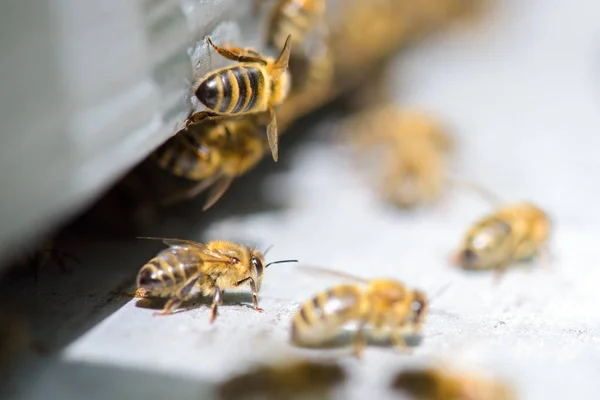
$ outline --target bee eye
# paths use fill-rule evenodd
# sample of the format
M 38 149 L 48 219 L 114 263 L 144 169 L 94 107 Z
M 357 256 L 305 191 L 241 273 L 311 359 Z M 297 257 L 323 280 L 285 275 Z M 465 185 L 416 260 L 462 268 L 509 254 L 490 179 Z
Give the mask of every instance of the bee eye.
M 414 301 L 412 304 L 412 310 L 417 313 L 421 311 L 422 307 L 422 306 L 421 302 L 418 301 Z
M 477 254 L 471 249 L 467 249 L 462 252 L 461 257 L 462 264 L 464 268 L 474 268 L 475 264 L 477 263 L 479 258 Z
M 255 257 L 253 255 L 251 259 L 251 260 L 254 267 L 256 271 L 258 277 L 262 276 L 263 274 L 264 267 L 261 261 Z

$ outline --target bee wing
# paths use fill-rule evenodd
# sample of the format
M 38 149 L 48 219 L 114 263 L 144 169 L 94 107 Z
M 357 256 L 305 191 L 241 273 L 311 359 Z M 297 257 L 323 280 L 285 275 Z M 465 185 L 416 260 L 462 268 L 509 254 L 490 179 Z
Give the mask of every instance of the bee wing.
M 192 247 L 198 249 L 205 255 L 210 257 L 203 258 L 203 261 L 208 262 L 229 262 L 231 259 L 231 257 L 221 252 L 215 251 L 209 248 L 206 244 L 190 240 L 176 238 L 154 237 L 138 237 L 138 239 L 159 240 L 171 247 Z
M 209 192 L 207 198 L 206 202 L 202 210 L 205 211 L 214 205 L 224 194 L 230 186 L 234 178 L 233 176 L 227 176 L 225 175 L 218 179 L 211 187 Z
M 323 267 L 303 265 L 298 267 L 306 272 L 325 275 L 352 280 L 361 283 L 368 283 L 368 279 L 360 277 L 350 274 L 344 272 L 338 271 Z

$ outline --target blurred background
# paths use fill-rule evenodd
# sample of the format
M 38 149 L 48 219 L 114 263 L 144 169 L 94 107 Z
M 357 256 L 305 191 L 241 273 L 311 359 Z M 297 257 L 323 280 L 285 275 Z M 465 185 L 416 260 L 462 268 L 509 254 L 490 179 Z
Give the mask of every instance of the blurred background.
M 386 399 L 410 398 L 389 388 L 393 375 L 402 369 L 441 360 L 506 381 L 522 399 L 589 398 L 598 391 L 600 317 L 593 307 L 600 299 L 596 291 L 600 213 L 595 205 L 600 188 L 594 184 L 600 123 L 598 61 L 600 4 L 588 1 L 372 0 L 326 0 L 323 26 L 312 28 L 305 41 L 294 45 L 290 65 L 292 91 L 276 112 L 280 129 L 279 162 L 272 162 L 265 135 L 256 136 L 262 150 L 250 167 L 234 171 L 230 188 L 205 212 L 207 192 L 169 205 L 162 200 L 215 176 L 187 180 L 160 162 L 160 155 L 177 145 L 185 119 L 200 106 L 189 91 L 196 80 L 224 62 L 202 40 L 208 34 L 214 42 L 258 49 L 260 53 L 276 58 L 282 45 L 270 40 L 279 1 L 194 0 L 82 1 L 66 0 L 0 3 L 0 188 L 1 315 L 0 350 L 3 398 L 35 399 L 116 398 L 218 398 L 220 384 L 257 364 L 294 356 L 339 358 L 349 377 L 330 394 L 335 398 L 362 398 L 370 392 Z M 141 266 L 163 248 L 162 244 L 137 240 L 135 236 L 168 236 L 203 241 L 222 238 L 265 248 L 272 244 L 269 260 L 293 258 L 365 277 L 388 276 L 431 293 L 450 286 L 433 304 L 422 342 L 409 357 L 384 347 L 369 348 L 359 363 L 342 350 L 311 353 L 288 344 L 290 317 L 301 302 L 338 281 L 304 274 L 291 265 L 269 269 L 260 293 L 264 315 L 239 305 L 249 301 L 249 295 L 233 296 L 214 325 L 209 324 L 206 303 L 163 319 L 124 293 L 135 291 L 135 276 Z M 509 271 L 497 286 L 489 274 L 468 274 L 450 266 L 448 259 L 470 225 L 494 207 L 469 189 L 445 184 L 444 177 L 456 177 L 482 186 L 507 202 L 533 201 L 551 216 L 552 268 L 524 267 Z M 223 175 L 226 158 L 244 159 L 239 143 L 209 141 L 209 124 L 195 131 Z M 395 147 L 394 126 L 436 133 L 434 146 L 416 144 Z M 407 179 L 397 160 L 413 160 L 416 172 Z M 400 120 L 384 119 L 399 111 Z

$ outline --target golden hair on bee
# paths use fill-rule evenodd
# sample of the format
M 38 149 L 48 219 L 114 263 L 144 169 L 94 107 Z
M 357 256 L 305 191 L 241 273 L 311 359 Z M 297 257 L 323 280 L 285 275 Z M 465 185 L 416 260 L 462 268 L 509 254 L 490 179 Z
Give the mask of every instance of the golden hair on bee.
M 501 382 L 481 376 L 456 372 L 446 368 L 429 368 L 404 370 L 396 376 L 392 384 L 393 389 L 406 393 L 416 400 L 514 400 L 516 396 L 512 388 Z
M 405 209 L 432 202 L 440 197 L 445 181 L 445 166 L 452 144 L 452 139 L 439 122 L 429 115 L 419 111 L 399 108 L 390 104 L 371 108 L 356 115 L 343 124 L 343 129 L 358 152 L 361 158 L 378 150 L 377 165 L 379 169 L 379 186 L 382 199 L 399 208 Z
M 273 158 L 276 162 L 278 158 L 278 135 L 275 108 L 286 99 L 291 85 L 291 79 L 288 69 L 288 65 L 290 54 L 290 36 L 288 36 L 279 56 L 276 60 L 261 55 L 253 50 L 227 46 L 217 47 L 209 37 L 205 37 L 208 44 L 219 54 L 227 59 L 238 62 L 238 64 L 218 69 L 208 73 L 199 79 L 194 89 L 194 94 L 207 110 L 198 112 L 191 116 L 186 123 L 186 127 L 206 119 L 269 112 L 270 122 L 267 127 L 267 135 Z
M 541 256 L 546 250 L 551 228 L 550 218 L 543 210 L 529 202 L 510 204 L 502 206 L 492 213 L 482 218 L 469 228 L 463 239 L 454 261 L 456 265 L 466 270 L 496 270 L 497 274 L 501 274 L 512 264 Z
M 225 194 L 234 179 L 246 173 L 257 165 L 264 155 L 267 149 L 265 140 L 257 117 L 249 115 L 241 118 L 231 119 L 209 120 L 193 125 L 181 131 L 156 150 L 153 155 L 157 165 L 176 176 L 199 182 L 191 188 L 169 196 L 162 201 L 162 205 L 168 205 L 197 196 L 205 190 L 209 190 L 203 210 L 210 208 Z
M 358 328 L 354 335 L 354 355 L 360 358 L 366 339 L 363 332 L 368 325 L 372 330 L 372 336 L 378 339 L 389 338 L 399 350 L 408 351 L 404 338 L 406 334 L 419 334 L 428 311 L 428 299 L 424 292 L 406 287 L 403 283 L 392 279 L 382 279 L 366 280 L 346 274 L 330 271 L 337 275 L 355 280 L 361 284 L 344 284 L 335 286 L 318 293 L 311 299 L 303 303 L 292 317 L 291 342 L 302 347 L 320 347 L 330 342 L 343 332 L 346 325 L 350 323 L 358 323 Z M 328 270 L 314 267 L 304 267 L 313 270 Z
M 323 19 L 325 12 L 326 0 L 279 0 L 274 9 L 270 20 L 268 38 L 268 46 L 281 47 L 289 34 L 293 37 L 292 45 L 296 47 L 304 43 L 306 38 L 309 33 L 323 24 Z
M 262 283 L 264 271 L 268 266 L 279 263 L 294 262 L 298 260 L 282 260 L 265 264 L 263 254 L 259 250 L 229 241 L 211 241 L 205 244 L 189 240 L 173 238 L 141 238 L 146 239 L 161 240 L 170 247 L 163 250 L 140 269 L 136 279 L 138 291 L 135 293 L 143 293 L 143 297 L 163 297 L 169 299 L 162 310 L 158 315 L 167 315 L 173 313 L 182 303 L 196 294 L 193 289 L 197 290 L 202 296 L 212 296 L 213 300 L 211 308 L 211 323 L 216 319 L 218 305 L 222 304 L 222 295 L 225 290 L 234 290 L 249 284 L 255 310 L 260 312 L 265 311 L 258 306 L 258 299 L 257 295 Z

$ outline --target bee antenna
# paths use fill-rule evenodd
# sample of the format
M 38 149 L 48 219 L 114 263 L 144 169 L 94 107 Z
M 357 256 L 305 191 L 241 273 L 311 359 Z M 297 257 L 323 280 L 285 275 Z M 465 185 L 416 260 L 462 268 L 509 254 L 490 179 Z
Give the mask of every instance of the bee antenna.
M 263 256 L 267 256 L 265 255 L 272 249 L 274 245 L 270 245 L 270 247 L 269 245 L 263 253 Z
M 265 268 L 273 264 L 288 263 L 294 262 L 298 262 L 298 260 L 292 259 L 288 260 L 282 260 L 271 262 L 267 264 L 266 264 Z

